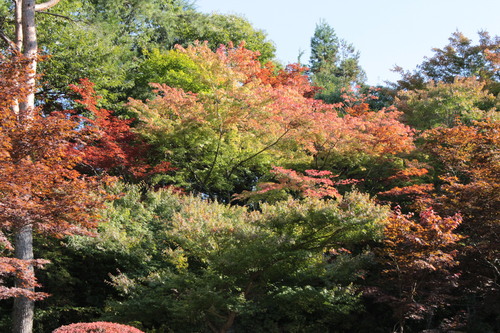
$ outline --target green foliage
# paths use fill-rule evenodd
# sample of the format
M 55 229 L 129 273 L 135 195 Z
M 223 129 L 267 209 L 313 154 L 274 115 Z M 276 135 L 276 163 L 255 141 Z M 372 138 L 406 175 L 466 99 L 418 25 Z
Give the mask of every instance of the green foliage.
M 155 235 L 160 234 L 169 242 L 159 242 L 159 238 L 147 241 L 155 244 L 164 257 L 162 262 L 158 261 L 159 269 L 142 272 L 139 277 L 137 268 L 114 276 L 112 281 L 126 299 L 119 302 L 110 302 L 106 319 L 125 321 L 138 320 L 147 329 L 156 328 L 165 331 L 185 332 L 235 329 L 245 331 L 273 331 L 284 330 L 298 332 L 307 329 L 325 331 L 341 322 L 342 316 L 356 310 L 360 310 L 357 292 L 351 283 L 363 274 L 365 245 L 380 238 L 388 208 L 375 205 L 367 196 L 354 192 L 347 195 L 339 202 L 314 199 L 303 201 L 288 200 L 274 205 L 263 205 L 262 212 L 249 212 L 243 207 L 233 207 L 188 196 L 179 196 L 161 189 L 144 197 L 161 197 L 171 203 L 170 208 L 155 212 L 155 216 L 163 222 L 163 229 L 155 231 Z M 92 248 L 107 252 L 107 246 L 100 246 L 98 240 Z M 113 238 L 118 243 L 124 242 L 128 238 Z M 149 202 L 145 200 L 142 205 L 149 208 Z M 135 231 L 123 229 L 127 234 Z
M 57 107 L 68 93 L 67 86 L 76 82 L 82 78 L 87 78 L 96 84 L 96 90 L 103 98 L 102 103 L 107 106 L 125 101 L 127 97 L 142 98 L 148 88 L 141 77 L 148 83 L 157 78 L 145 76 L 138 68 L 148 51 L 159 49 L 163 51 L 172 50 L 177 43 L 187 47 L 197 40 L 208 41 L 214 50 L 222 44 L 246 42 L 248 48 L 260 52 L 263 62 L 274 58 L 275 48 L 263 31 L 256 29 L 244 18 L 233 15 L 205 14 L 195 11 L 190 1 L 180 0 L 110 0 L 65 0 L 49 11 L 57 16 L 41 13 L 37 14 L 37 26 L 39 43 L 42 47 L 42 53 L 51 57 L 42 63 L 40 69 L 43 74 L 43 88 L 38 93 L 40 102 Z M 0 30 L 12 37 L 13 32 L 11 3 L 4 0 L 0 4 Z M 144 75 L 137 78 L 137 72 Z M 4 41 L 0 39 L 2 46 Z
M 472 40 L 464 35 L 460 31 L 455 31 L 449 39 L 449 44 L 442 48 L 433 48 L 434 55 L 424 60 L 414 71 L 406 71 L 399 67 L 395 67 L 394 71 L 402 75 L 401 79 L 391 85 L 397 90 L 410 90 L 423 89 L 425 84 L 431 81 L 437 82 L 442 81 L 449 84 L 453 83 L 456 77 L 475 77 L 486 83 L 485 88 L 496 96 L 500 93 L 500 71 L 499 73 L 500 60 L 498 53 L 500 49 L 500 36 L 491 37 L 489 33 L 485 31 L 479 32 L 479 44 L 473 45 Z
M 162 68 L 159 74 L 173 86 L 155 84 L 155 98 L 145 101 L 131 100 L 129 106 L 137 115 L 141 122 L 137 129 L 157 150 L 156 159 L 165 159 L 178 169 L 173 175 L 167 175 L 164 181 L 228 202 L 233 194 L 249 189 L 257 180 L 271 168 L 271 163 L 277 164 L 286 157 L 305 156 L 302 150 L 298 148 L 300 137 L 311 122 L 310 115 L 312 107 L 319 110 L 322 106 L 302 96 L 300 76 L 294 77 L 285 85 L 271 86 L 259 78 L 262 69 L 256 53 L 241 46 L 221 46 L 215 53 L 205 43 L 185 48 L 179 47 L 165 55 L 153 55 L 158 61 L 150 64 L 154 68 Z M 199 90 L 196 94 L 189 89 Z
M 137 77 L 135 83 L 136 89 L 132 97 L 138 98 L 143 100 L 154 97 L 151 90 L 150 83 L 161 83 L 166 84 L 172 87 L 182 88 L 186 91 L 197 93 L 208 90 L 208 86 L 199 81 L 202 74 L 200 66 L 187 56 L 174 50 L 162 52 L 158 49 L 154 49 L 150 52 L 145 51 L 146 59 L 139 65 Z
M 207 14 L 191 11 L 180 17 L 176 23 L 175 30 L 177 38 L 176 43 L 186 47 L 196 41 L 204 42 L 208 40 L 209 46 L 213 51 L 221 45 L 227 45 L 230 43 L 237 45 L 244 41 L 246 47 L 250 50 L 260 52 L 259 60 L 263 63 L 273 60 L 275 56 L 275 46 L 267 37 L 263 30 L 256 29 L 243 17 L 236 15 L 228 14 L 223 15 L 214 13 Z
M 167 227 L 164 220 L 170 218 L 179 207 L 179 202 L 175 197 L 164 191 L 145 191 L 140 185 L 127 185 L 119 183 L 109 190 L 120 197 L 110 203 L 103 213 L 103 219 L 108 222 L 99 225 L 97 237 L 73 237 L 69 239 L 69 247 L 76 251 L 83 252 L 90 256 L 104 253 L 109 257 L 115 258 L 117 267 L 110 267 L 108 273 L 115 273 L 117 269 L 136 272 L 136 274 L 143 274 L 157 267 L 165 258 L 165 254 L 161 252 L 168 240 L 162 231 Z
M 365 73 L 359 64 L 359 53 L 354 49 L 353 45 L 348 43 L 344 40 L 338 38 L 334 30 L 329 24 L 324 21 L 320 21 L 317 25 L 313 36 L 311 39 L 311 56 L 310 61 L 311 73 L 311 77 L 313 84 L 323 89 L 315 97 L 329 103 L 334 103 L 342 101 L 342 89 L 348 89 L 355 85 L 362 85 L 366 79 Z
M 428 129 L 440 126 L 451 127 L 457 124 L 457 121 L 466 124 L 470 124 L 475 120 L 479 120 L 487 118 L 498 119 L 499 115 L 495 108 L 489 109 L 488 106 L 495 103 L 495 97 L 484 90 L 485 83 L 479 81 L 474 78 L 456 78 L 452 83 L 438 82 L 436 83 L 432 81 L 426 84 L 424 88 L 420 90 L 400 91 L 397 96 L 396 101 L 398 108 L 404 112 L 404 119 L 408 124 L 417 129 L 422 130 Z
M 498 72 L 499 60 L 489 56 L 496 53 L 500 50 L 500 36 L 491 37 L 489 33 L 484 31 L 479 32 L 479 45 L 472 45 L 472 40 L 458 31 L 453 33 L 449 39 L 449 44 L 442 49 L 438 48 L 432 49 L 435 53 L 433 57 L 425 60 L 420 66 L 422 73 L 428 78 L 435 81 L 443 81 L 451 84 L 456 77 L 477 77 L 486 82 L 497 82 L 497 88 L 500 81 L 500 73 Z

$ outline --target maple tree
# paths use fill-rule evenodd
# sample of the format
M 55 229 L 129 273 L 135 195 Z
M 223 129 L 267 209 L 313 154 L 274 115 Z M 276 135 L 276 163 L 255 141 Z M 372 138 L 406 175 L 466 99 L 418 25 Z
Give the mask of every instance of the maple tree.
M 291 65 L 277 71 L 272 64 L 262 65 L 257 59 L 258 54 L 246 49 L 244 45 L 221 47 L 214 53 L 204 43 L 186 48 L 179 47 L 164 57 L 164 61 L 177 64 L 164 74 L 168 84 L 151 84 L 155 89 L 156 97 L 147 101 L 131 100 L 129 106 L 135 111 L 142 122 L 138 127 L 138 132 L 156 148 L 159 156 L 164 156 L 179 170 L 171 180 L 196 191 L 228 200 L 231 194 L 240 192 L 249 188 L 274 165 L 310 163 L 312 158 L 314 169 L 327 169 L 336 164 L 334 158 L 342 156 L 355 160 L 380 157 L 410 151 L 413 147 L 413 131 L 399 121 L 400 113 L 392 107 L 371 112 L 366 101 L 372 96 L 357 96 L 345 94 L 345 102 L 333 105 L 312 98 L 317 90 L 307 79 L 305 68 L 298 65 Z
M 378 195 L 384 198 L 392 197 L 393 202 L 404 204 L 404 208 L 416 211 L 427 211 L 432 207 L 442 215 L 452 215 L 459 211 L 462 217 L 462 221 L 456 230 L 466 238 L 452 247 L 458 252 L 455 257 L 459 262 L 455 269 L 461 273 L 452 280 L 457 284 L 462 296 L 461 300 L 470 306 L 480 306 L 469 302 L 470 297 L 481 299 L 481 315 L 475 315 L 474 311 L 464 310 L 465 315 L 451 322 L 463 325 L 472 325 L 488 315 L 496 315 L 498 289 L 498 266 L 496 260 L 499 252 L 496 239 L 498 234 L 498 207 L 499 202 L 498 175 L 498 121 L 486 120 L 465 125 L 459 122 L 457 126 L 448 128 L 440 127 L 425 131 L 420 137 L 418 149 L 421 157 L 425 157 L 425 163 L 409 160 L 407 167 L 388 179 L 397 186 Z M 429 281 L 438 285 L 439 278 Z M 413 236 L 420 237 L 412 232 Z
M 308 126 L 312 125 L 311 113 L 329 109 L 327 105 L 303 96 L 305 92 L 303 75 L 289 75 L 286 80 L 282 71 L 272 85 L 262 81 L 263 72 L 261 64 L 257 59 L 258 53 L 248 50 L 241 45 L 237 47 L 230 45 L 226 47 L 222 46 L 214 53 L 205 43 L 186 48 L 178 47 L 176 51 L 188 58 L 197 70 L 188 72 L 194 79 L 178 81 L 179 87 L 153 83 L 157 97 L 145 102 L 132 99 L 129 104 L 142 122 L 137 130 L 164 156 L 178 169 L 176 173 L 177 182 L 193 190 L 229 201 L 231 194 L 248 188 L 257 178 L 269 170 L 271 161 L 303 155 L 303 149 L 296 147 Z M 205 88 L 195 93 L 186 90 L 182 82 L 194 82 Z M 298 78 L 300 85 L 294 84 Z
M 484 313 L 496 308 L 500 288 L 498 283 L 500 267 L 498 261 L 500 250 L 497 239 L 499 232 L 500 223 L 498 208 L 500 204 L 500 165 L 498 160 L 500 143 L 500 123 L 496 121 L 482 121 L 467 125 L 461 124 L 452 128 L 437 128 L 424 133 L 425 142 L 423 148 L 436 162 L 436 167 L 439 171 L 439 181 L 434 198 L 434 207 L 445 214 L 458 211 L 463 215 L 464 221 L 460 227 L 461 233 L 467 236 L 461 249 L 460 256 L 461 268 L 463 272 L 461 282 L 466 291 L 484 299 L 490 306 L 485 306 Z
M 3 259 L 2 275 L 11 273 L 20 276 L 14 287 L 2 287 L 2 297 L 14 297 L 30 310 L 21 311 L 33 311 L 33 300 L 46 295 L 33 291 L 36 284 L 33 273 L 33 264 L 39 265 L 45 261 L 33 260 L 32 231 L 59 237 L 72 234 L 88 234 L 90 229 L 95 228 L 98 217 L 95 210 L 101 206 L 102 201 L 99 197 L 99 183 L 96 179 L 82 175 L 73 168 L 82 160 L 81 152 L 76 148 L 84 142 L 84 132 L 77 130 L 79 118 L 59 112 L 44 115 L 38 110 L 30 110 L 20 113 L 15 106 L 33 92 L 30 84 L 23 84 L 32 80 L 30 66 L 33 60 L 19 55 L 3 58 L 0 64 L 2 79 L 0 83 L 0 124 L 0 137 L 2 141 L 0 149 L 0 227 L 2 234 L 15 240 L 12 244 L 4 241 L 4 246 L 14 251 L 14 258 Z M 15 332 L 30 332 L 33 318 L 15 316 L 14 328 Z
M 453 232 L 458 228 L 462 220 L 460 215 L 443 218 L 429 208 L 420 213 L 418 220 L 413 218 L 412 214 L 405 215 L 397 208 L 393 213 L 385 228 L 384 246 L 381 251 L 389 268 L 384 271 L 389 286 L 385 288 L 396 287 L 395 294 L 391 295 L 377 295 L 379 300 L 388 302 L 393 309 L 395 317 L 398 321 L 398 332 L 404 332 L 406 320 L 423 320 L 446 302 L 447 293 L 454 285 L 459 277 L 449 269 L 459 264 L 456 260 L 457 252 L 454 245 L 463 237 Z
M 80 148 L 84 158 L 80 162 L 80 168 L 93 174 L 104 173 L 121 176 L 131 181 L 144 179 L 158 173 L 163 173 L 173 170 L 168 162 L 161 162 L 156 165 L 152 165 L 153 161 L 148 161 L 147 156 L 150 148 L 131 128 L 132 119 L 121 119 L 114 115 L 112 111 L 98 107 L 98 101 L 100 97 L 96 95 L 93 83 L 86 79 L 82 79 L 79 84 L 70 86 L 74 93 L 80 95 L 81 99 L 75 99 L 75 102 L 81 104 L 84 108 L 85 112 L 90 113 L 88 117 L 82 118 L 82 126 L 95 140 L 89 139 L 84 147 Z
M 35 118 L 35 97 L 38 57 L 38 46 L 35 16 L 35 11 L 44 11 L 56 5 L 61 0 L 51 0 L 37 4 L 35 0 L 15 0 L 13 5 L 14 27 L 14 38 L 13 42 L 2 30 L 0 36 L 9 46 L 5 54 L 24 58 L 18 65 L 13 65 L 9 60 L 2 62 L 2 66 L 17 68 L 18 72 L 15 76 L 19 81 L 15 79 L 9 82 L 15 89 L 3 84 L 2 88 L 9 89 L 1 92 L 6 94 L 5 100 L 7 104 L 2 106 L 7 109 L 5 119 L 6 124 L 4 128 L 8 129 L 11 126 L 20 125 L 24 127 L 31 127 L 29 121 Z M 14 248 L 16 259 L 25 260 L 31 263 L 33 259 L 32 236 L 32 221 L 23 216 L 24 212 L 13 217 L 11 208 L 18 209 L 6 205 L 8 219 L 13 218 L 18 229 L 15 233 Z M 13 332 L 28 333 L 32 331 L 34 304 L 33 300 L 25 296 L 19 296 L 14 299 L 12 318 L 13 318 Z M 22 172 L 23 167 L 27 167 L 30 159 L 25 159 L 21 156 L 12 156 L 8 150 L 18 145 L 16 141 L 6 137 L 8 143 L 1 148 L 7 148 L 6 152 L 0 155 L 10 155 L 5 160 L 9 161 L 9 157 L 23 162 L 18 170 Z M 18 168 L 8 164 L 4 175 L 25 180 L 17 174 L 9 175 L 12 171 Z M 4 198 L 15 192 L 16 181 L 12 181 L 13 188 L 7 188 L 5 194 L 1 194 Z M 29 199 L 29 194 L 25 193 L 20 203 Z M 28 270 L 33 270 L 33 265 L 28 265 Z M 27 283 L 22 280 L 16 280 L 20 284 Z M 22 185 L 21 193 L 26 190 Z

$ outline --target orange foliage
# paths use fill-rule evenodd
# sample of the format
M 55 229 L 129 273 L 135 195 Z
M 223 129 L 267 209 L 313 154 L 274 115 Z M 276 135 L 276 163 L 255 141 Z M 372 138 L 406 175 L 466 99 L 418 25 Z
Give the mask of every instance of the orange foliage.
M 373 112 L 366 112 L 357 116 L 347 115 L 340 117 L 335 113 L 318 112 L 314 114 L 315 123 L 319 126 L 315 130 L 315 138 L 312 145 L 309 148 L 312 153 L 330 153 L 335 151 L 339 154 L 362 153 L 372 156 L 377 156 L 392 155 L 410 151 L 414 148 L 413 141 L 413 130 L 402 124 L 399 120 L 401 113 L 392 109 L 382 109 L 384 110 Z
M 445 250 L 462 238 L 453 231 L 461 224 L 461 216 L 458 214 L 452 217 L 443 218 L 436 214 L 432 209 L 428 209 L 420 213 L 418 221 L 414 221 L 411 215 L 404 215 L 397 208 L 385 229 L 385 253 L 390 259 L 390 261 L 395 263 L 394 268 L 388 271 L 396 271 L 400 274 L 411 274 L 423 270 L 435 271 L 441 269 L 453 266 L 457 263 L 453 259 L 456 254 L 454 251 L 447 252 Z
M 367 102 L 373 96 L 360 94 L 346 94 L 346 101 L 333 106 L 312 98 L 315 89 L 304 74 L 306 69 L 296 64 L 277 71 L 271 64 L 263 66 L 257 61 L 258 53 L 245 49 L 243 45 L 226 47 L 222 46 L 214 53 L 206 44 L 198 44 L 185 48 L 178 46 L 177 51 L 188 57 L 200 70 L 193 74 L 204 89 L 196 94 L 162 84 L 152 84 L 156 97 L 148 101 L 130 100 L 129 105 L 141 121 L 136 130 L 157 146 L 158 151 L 178 168 L 180 177 L 189 178 L 189 184 L 196 183 L 192 188 L 207 193 L 214 187 L 219 186 L 232 191 L 231 184 L 215 183 L 215 179 L 228 180 L 244 168 L 259 170 L 254 179 L 262 176 L 263 165 L 255 165 L 267 159 L 269 163 L 278 165 L 290 159 L 307 163 L 314 159 L 316 169 L 332 169 L 332 160 L 341 155 L 356 161 L 363 160 L 366 156 L 376 158 L 408 152 L 413 149 L 413 131 L 398 120 L 402 114 L 393 108 L 388 108 L 378 111 L 370 111 Z
M 15 297 L 23 296 L 32 300 L 40 300 L 50 295 L 46 293 L 40 292 L 33 292 L 31 288 L 40 286 L 37 282 L 33 270 L 29 267 L 38 267 L 40 268 L 49 263 L 49 261 L 41 259 L 31 260 L 23 260 L 12 258 L 0 257 L 0 300 Z M 2 278 L 7 276 L 15 277 L 18 282 L 16 287 L 4 287 Z
M 435 196 L 435 207 L 446 214 L 450 212 L 459 211 L 463 216 L 462 232 L 468 236 L 461 254 L 461 260 L 464 264 L 464 281 L 478 290 L 485 290 L 490 296 L 498 298 L 500 287 L 497 281 L 500 277 L 500 264 L 498 260 L 500 253 L 500 244 L 497 239 L 500 232 L 500 217 L 499 213 L 500 201 L 500 121 L 483 121 L 475 123 L 471 126 L 461 125 L 451 128 L 438 128 L 424 132 L 425 143 L 424 149 L 434 157 L 440 165 L 441 174 L 440 179 L 443 183 L 438 190 Z
M 420 213 L 419 219 L 415 220 L 411 214 L 405 216 L 397 208 L 386 226 L 385 233 L 384 247 L 381 253 L 384 257 L 388 269 L 384 271 L 389 288 L 396 288 L 393 294 L 397 296 L 386 296 L 380 297 L 392 306 L 399 325 L 403 327 L 406 319 L 421 320 L 430 312 L 441 304 L 444 304 L 449 295 L 449 289 L 453 288 L 458 276 L 449 270 L 458 264 L 455 258 L 457 254 L 456 244 L 462 237 L 454 232 L 462 220 L 460 215 L 443 218 L 436 214 L 431 208 Z
M 82 159 L 81 147 L 84 145 L 85 133 L 77 130 L 81 118 L 58 112 L 43 116 L 40 112 L 32 112 L 28 115 L 17 114 L 12 106 L 26 95 L 23 72 L 24 60 L 18 56 L 0 60 L 0 222 L 0 229 L 5 251 L 13 248 L 4 235 L 15 235 L 26 226 L 31 226 L 38 232 L 59 237 L 74 234 L 91 234 L 91 229 L 95 228 L 99 217 L 96 210 L 102 206 L 104 200 L 99 197 L 99 179 L 91 177 L 85 177 L 74 169 Z M 43 297 L 43 294 L 33 293 L 23 287 L 36 285 L 36 281 L 27 268 L 45 263 L 45 261 L 33 260 L 26 262 L 16 259 L 2 258 L 0 269 L 0 276 L 13 275 L 19 277 L 24 286 L 15 288 L 1 287 L 0 297 L 26 296 L 30 298 Z

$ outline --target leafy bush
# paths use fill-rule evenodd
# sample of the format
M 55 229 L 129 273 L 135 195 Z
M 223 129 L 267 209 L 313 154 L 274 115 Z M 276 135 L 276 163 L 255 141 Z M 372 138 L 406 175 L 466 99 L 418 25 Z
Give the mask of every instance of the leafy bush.
M 138 329 L 130 326 L 115 323 L 107 322 L 95 322 L 93 323 L 76 323 L 68 325 L 62 326 L 53 331 L 53 333 L 145 333 Z

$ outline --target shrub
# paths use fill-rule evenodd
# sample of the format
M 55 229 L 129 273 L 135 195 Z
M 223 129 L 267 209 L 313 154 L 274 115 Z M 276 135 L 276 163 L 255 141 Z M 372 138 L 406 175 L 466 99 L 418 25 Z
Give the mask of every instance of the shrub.
M 140 330 L 136 328 L 126 325 L 108 322 L 94 322 L 92 323 L 76 323 L 68 325 L 62 326 L 53 331 L 53 333 L 145 333 Z

